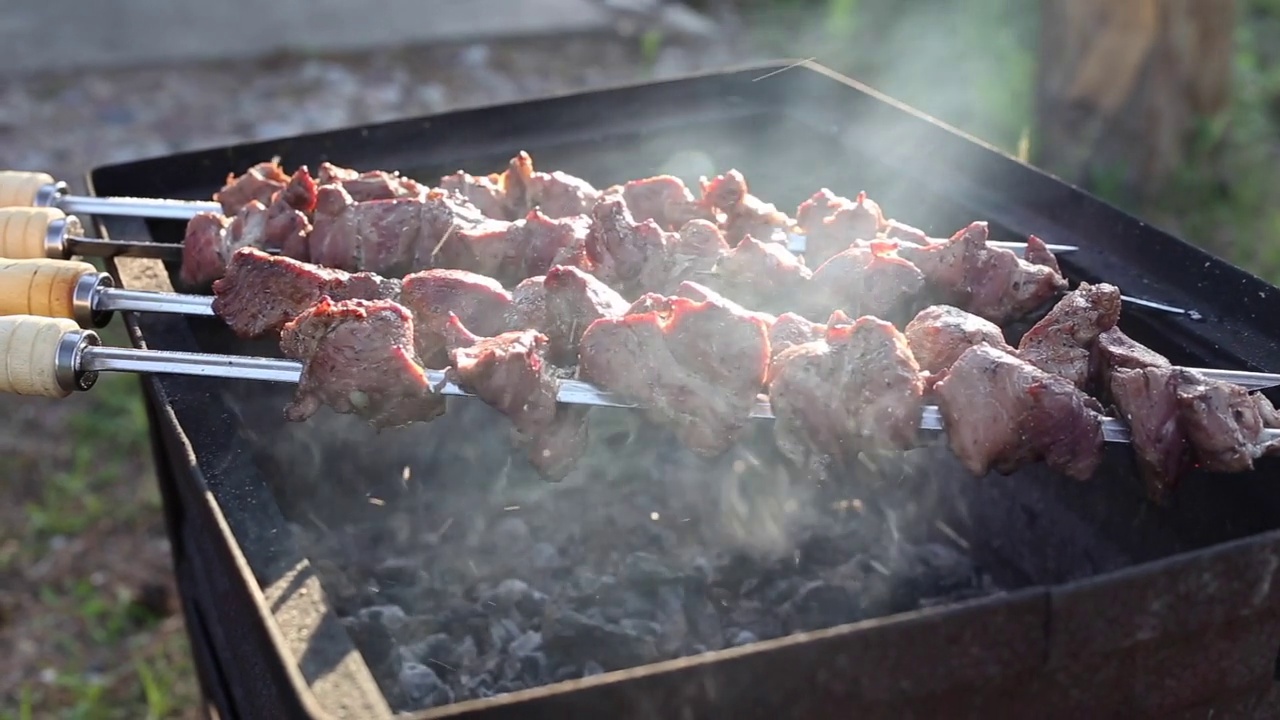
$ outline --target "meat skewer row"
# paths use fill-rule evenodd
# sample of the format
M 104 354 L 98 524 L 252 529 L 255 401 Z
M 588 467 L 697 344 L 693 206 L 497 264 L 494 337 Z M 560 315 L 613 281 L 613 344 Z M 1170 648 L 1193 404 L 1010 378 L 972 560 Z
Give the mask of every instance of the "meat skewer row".
M 190 376 L 285 383 L 299 383 L 305 364 L 294 360 L 110 347 L 104 346 L 95 331 L 81 328 L 70 320 L 28 315 L 0 316 L 0 349 L 8 362 L 0 376 L 0 392 L 20 395 L 65 398 L 75 392 L 89 390 L 96 384 L 98 373 L 107 372 Z M 571 380 L 560 380 L 556 398 L 559 403 L 630 409 L 641 407 L 615 393 L 603 391 L 588 383 Z M 426 370 L 423 383 L 442 395 L 472 397 L 476 395 L 447 381 L 444 371 Z M 1126 443 L 1130 441 L 1128 428 L 1119 420 L 1108 420 L 1104 426 L 1107 442 Z M 925 430 L 944 430 L 938 408 L 925 406 L 918 426 Z M 755 404 L 750 413 L 751 418 L 774 418 L 770 404 L 762 401 Z M 1269 431 L 1279 440 L 1280 431 Z

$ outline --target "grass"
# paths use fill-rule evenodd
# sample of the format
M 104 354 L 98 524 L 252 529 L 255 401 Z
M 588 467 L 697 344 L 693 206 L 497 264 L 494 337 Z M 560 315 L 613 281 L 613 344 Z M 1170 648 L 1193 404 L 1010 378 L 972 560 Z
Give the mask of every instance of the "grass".
M 0 719 L 57 718 L 96 720 L 191 717 L 198 693 L 181 618 L 176 612 L 160 501 L 151 464 L 145 413 L 137 378 L 112 374 L 103 377 L 91 392 L 58 402 L 5 398 L 5 420 L 0 423 L 10 447 L 0 457 L 0 475 L 6 479 L 6 502 L 0 509 L 0 646 L 7 650 L 0 658 Z M 102 333 L 107 344 L 127 344 L 118 323 Z

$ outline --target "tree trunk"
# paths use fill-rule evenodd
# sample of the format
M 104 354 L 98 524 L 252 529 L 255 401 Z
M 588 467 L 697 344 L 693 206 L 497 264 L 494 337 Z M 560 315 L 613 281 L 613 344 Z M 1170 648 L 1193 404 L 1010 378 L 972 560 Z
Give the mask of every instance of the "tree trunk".
M 1031 140 L 1036 164 L 1072 182 L 1120 184 L 1123 189 L 1140 197 L 1151 197 L 1183 162 L 1197 121 L 1222 111 L 1227 105 L 1231 80 L 1236 0 L 1043 0 L 1036 98 L 1036 130 Z

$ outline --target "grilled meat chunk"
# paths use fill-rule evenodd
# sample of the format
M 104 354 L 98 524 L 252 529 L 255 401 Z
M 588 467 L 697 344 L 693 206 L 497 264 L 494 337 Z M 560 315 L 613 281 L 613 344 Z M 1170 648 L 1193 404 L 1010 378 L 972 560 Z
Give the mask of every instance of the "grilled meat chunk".
M 378 170 L 362 172 L 325 162 L 319 166 L 318 186 L 338 184 L 356 202 L 361 202 L 402 198 L 417 198 L 423 196 L 429 189 L 415 180 L 402 176 L 398 173 Z
M 1121 331 L 1117 325 L 1099 334 L 1092 346 L 1090 358 L 1090 375 L 1094 378 L 1098 396 L 1105 401 L 1112 384 L 1111 376 L 1114 370 L 1119 368 L 1140 369 L 1151 367 L 1159 367 L 1168 368 L 1172 366 L 1168 359 L 1134 340 Z
M 808 264 L 816 268 L 847 248 L 856 241 L 870 241 L 876 239 L 886 223 L 881 207 L 861 191 L 854 201 L 838 196 L 824 187 L 799 206 L 796 215 L 796 225 L 805 232 L 806 240 L 805 258 Z
M 223 214 L 229 217 L 235 217 L 250 201 L 257 201 L 265 207 L 271 203 L 274 196 L 288 184 L 290 179 L 276 160 L 256 164 L 240 176 L 229 174 L 223 187 L 213 196 L 213 200 L 222 206 Z
M 1015 349 L 1007 343 L 1000 327 L 982 318 L 949 305 L 933 305 L 919 312 L 903 330 L 912 352 L 923 371 L 936 375 L 946 371 L 968 347 L 985 344 L 1004 352 L 1015 353 Z
M 774 436 L 782 453 L 801 468 L 822 473 L 847 470 L 860 451 L 903 450 L 914 445 L 918 436 L 924 387 L 919 368 L 902 333 L 889 323 L 866 315 L 847 325 L 829 325 L 823 339 L 790 347 L 777 355 L 769 371 L 768 392 L 775 418 Z
M 1205 471 L 1222 473 L 1245 472 L 1252 470 L 1256 459 L 1276 452 L 1278 444 L 1265 442 L 1263 434 L 1266 429 L 1280 427 L 1280 414 L 1262 394 L 1251 394 L 1241 385 L 1212 380 L 1184 368 L 1174 370 L 1177 377 L 1177 402 L 1197 466 Z
M 554 219 L 582 215 L 588 212 L 600 193 L 586 181 L 559 171 L 548 173 L 535 171 L 531 156 L 522 151 L 510 161 L 504 172 L 475 177 L 461 170 L 440 179 L 440 189 L 459 194 L 477 207 L 487 216 L 494 219 L 512 221 L 526 216 L 536 208 L 541 214 Z
M 1043 241 L 1034 234 L 1027 238 L 1026 248 L 1023 259 L 1032 264 L 1046 266 L 1061 276 L 1061 269 L 1055 256 Z
M 240 337 L 255 338 L 280 330 L 285 324 L 325 297 L 335 302 L 353 299 L 378 300 L 394 300 L 399 296 L 400 280 L 383 278 L 371 273 L 349 273 L 282 257 L 273 256 L 252 248 L 242 248 L 232 255 L 224 276 L 213 283 L 212 310 Z
M 826 317 L 834 310 L 841 310 L 852 317 L 871 315 L 894 321 L 914 310 L 913 306 L 925 287 L 924 276 L 916 266 L 898 255 L 896 243 L 875 241 L 864 245 L 851 246 L 834 255 L 814 271 L 806 299 L 808 317 Z
M 483 275 L 456 270 L 432 269 L 404 276 L 399 301 L 412 312 L 415 322 L 415 337 L 417 354 L 427 367 L 442 368 L 447 364 L 444 331 L 451 313 L 457 316 L 464 327 L 482 337 L 491 337 L 516 328 L 509 325 L 515 315 L 512 295 L 495 280 Z
M 792 306 L 808 292 L 808 282 L 814 273 L 781 243 L 762 242 L 753 237 L 746 237 L 731 250 L 720 256 L 712 273 L 704 276 L 701 281 L 709 287 L 748 306 L 776 312 Z
M 713 209 L 697 199 L 681 179 L 670 175 L 660 175 L 631 181 L 619 186 L 612 187 L 605 191 L 605 195 L 620 194 L 635 222 L 653 221 L 663 230 L 676 231 L 692 220 L 702 220 L 714 223 L 717 219 Z
M 1042 460 L 1051 468 L 1079 481 L 1089 479 L 1101 464 L 1104 440 L 1101 407 L 1068 380 L 1048 373 L 1008 353 L 982 343 L 965 350 L 934 387 L 951 449 L 969 471 L 980 478 L 993 469 L 1002 474 L 1010 474 L 1026 463 Z
M 790 218 L 774 206 L 751 194 L 747 183 L 741 172 L 733 169 L 708 181 L 704 179 L 701 184 L 702 204 L 723 214 L 721 225 L 726 240 L 730 246 L 735 246 L 748 236 L 764 242 L 785 243 L 787 239 L 786 234 L 792 223 Z
M 1142 368 L 1115 367 L 1110 374 L 1110 395 L 1120 415 L 1130 427 L 1132 447 L 1139 475 L 1147 486 L 1148 496 L 1157 502 L 1166 497 L 1191 459 L 1191 449 L 1177 399 L 1181 373 L 1167 365 Z
M 587 329 L 580 342 L 579 377 L 640 404 L 653 421 L 671 428 L 682 442 L 693 451 L 704 456 L 716 456 L 732 446 L 745 424 L 765 380 L 769 357 L 767 328 L 761 320 L 714 301 L 699 302 L 674 296 L 658 309 L 594 321 Z
M 1065 296 L 1038 322 L 1024 334 L 1019 344 L 1018 353 L 1020 357 L 1044 371 L 1066 378 L 1082 390 L 1087 388 L 1090 378 L 1092 346 L 1100 334 L 1115 327 L 1121 312 L 1121 294 L 1115 286 L 1104 283 L 1093 285 L 1081 283 L 1079 287 Z
M 200 288 L 222 276 L 231 257 L 237 250 L 247 247 L 269 249 L 277 249 L 289 244 L 296 252 L 297 242 L 286 237 L 271 238 L 269 231 L 291 233 L 302 230 L 302 226 L 283 217 L 284 221 L 272 226 L 267 206 L 255 199 L 247 202 L 233 218 L 213 213 L 199 213 L 188 222 L 183 243 L 183 255 L 179 281 L 192 288 Z M 294 221 L 299 214 L 292 210 Z
M 549 356 L 557 365 L 577 365 L 579 343 L 587 328 L 597 319 L 624 315 L 630 306 L 622 296 L 595 277 L 574 267 L 556 266 L 547 271 L 544 282 L 546 316 L 545 325 L 539 328 L 549 339 Z
M 775 361 L 781 353 L 792 347 L 825 339 L 830 327 L 841 325 L 851 325 L 854 321 L 842 311 L 836 310 L 825 324 L 815 323 L 800 315 L 788 312 L 777 316 L 769 326 L 771 361 Z
M 558 383 L 547 360 L 548 338 L 534 330 L 509 331 L 493 337 L 478 337 L 467 330 L 456 315 L 449 313 L 443 330 L 450 360 L 449 379 L 501 412 L 512 421 L 518 442 L 529 447 L 529 461 L 549 479 L 558 480 L 570 471 L 586 447 L 586 409 L 557 405 Z
M 690 221 L 677 233 L 663 231 L 653 219 L 637 223 L 620 194 L 606 194 L 596 205 L 591 212 L 592 224 L 584 243 L 586 261 L 591 272 L 626 297 L 637 297 L 647 292 L 670 293 L 682 280 L 696 276 L 713 268 L 722 250 L 728 249 L 717 228 L 703 220 Z
M 544 274 L 555 264 L 578 264 L 576 258 L 582 256 L 586 235 L 590 228 L 590 219 L 587 215 L 552 218 L 535 209 L 523 218 L 513 222 L 493 220 L 469 227 L 463 227 L 445 237 L 434 253 L 432 267 L 464 270 L 493 277 L 505 285 L 515 284 L 527 278 Z
M 916 265 L 929 283 L 941 292 L 943 301 L 1001 325 L 1024 316 L 1044 304 L 1058 293 L 1067 289 L 1067 280 L 1051 268 L 1026 262 L 1009 250 L 987 245 L 988 230 L 986 222 L 975 222 L 953 235 L 949 240 L 917 246 L 899 243 L 898 254 Z
M 434 419 L 445 411 L 444 398 L 432 390 L 424 368 L 415 354 L 413 317 L 407 309 L 390 300 L 350 300 L 335 302 L 324 299 L 286 324 L 281 332 L 280 348 L 285 356 L 303 362 L 303 370 L 293 401 L 285 408 L 285 419 L 296 422 L 306 420 L 326 404 L 337 413 L 359 415 L 378 429 Z
M 433 254 L 447 236 L 463 228 L 479 225 L 486 220 L 474 206 L 464 203 L 459 196 L 435 189 L 422 196 L 357 202 L 340 184 L 330 184 L 319 187 L 312 231 L 307 245 L 311 262 L 349 271 L 365 270 L 385 274 L 396 274 L 430 266 Z

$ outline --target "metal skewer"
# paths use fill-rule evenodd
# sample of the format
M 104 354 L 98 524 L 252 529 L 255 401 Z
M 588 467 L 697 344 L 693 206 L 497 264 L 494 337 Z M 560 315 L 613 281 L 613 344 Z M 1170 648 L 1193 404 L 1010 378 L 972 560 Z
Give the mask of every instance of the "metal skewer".
M 807 238 L 801 234 L 788 232 L 786 236 L 786 245 L 789 251 L 798 254 L 805 252 L 807 245 Z M 1001 248 L 1009 250 L 1019 257 L 1025 257 L 1026 244 L 1018 242 L 987 240 L 986 244 L 991 247 Z M 1078 246 L 1050 244 L 1046 244 L 1046 248 L 1055 255 L 1068 254 L 1079 250 Z
M 101 372 L 173 375 L 263 381 L 295 384 L 299 382 L 303 365 L 298 361 L 251 357 L 104 347 L 95 331 L 79 328 L 72 320 L 24 315 L 0 317 L 0 356 L 21 358 L 23 362 L 0 363 L 0 391 L 22 395 L 60 398 L 91 389 Z M 560 403 L 631 409 L 642 406 L 582 381 L 561 380 L 556 397 Z M 427 370 L 428 381 L 439 394 L 461 397 L 475 397 L 472 393 L 446 380 L 444 371 Z M 1130 443 L 1130 429 L 1121 421 L 1109 418 L 1103 422 L 1104 439 L 1109 442 Z M 924 406 L 919 428 L 930 431 L 946 431 L 942 416 L 937 406 Z M 769 402 L 761 401 L 752 409 L 751 418 L 774 418 Z M 1267 431 L 1279 438 L 1280 431 Z

